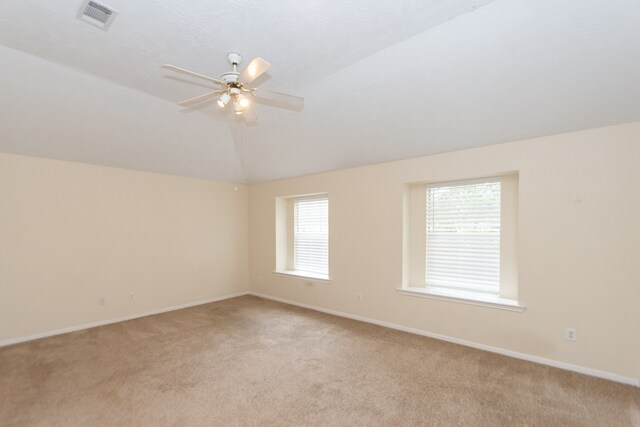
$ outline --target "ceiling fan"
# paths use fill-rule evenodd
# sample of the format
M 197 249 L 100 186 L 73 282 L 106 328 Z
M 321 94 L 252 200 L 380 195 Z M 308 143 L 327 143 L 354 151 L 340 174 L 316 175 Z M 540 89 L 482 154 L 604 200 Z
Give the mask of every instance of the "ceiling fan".
M 254 58 L 242 72 L 238 72 L 238 67 L 242 61 L 241 55 L 234 53 L 228 53 L 227 58 L 234 70 L 222 74 L 218 79 L 197 73 L 169 64 L 162 65 L 163 68 L 205 80 L 220 86 L 219 90 L 213 91 L 179 103 L 180 106 L 188 107 L 202 103 L 216 97 L 218 106 L 222 108 L 232 108 L 236 116 L 244 119 L 247 124 L 252 124 L 256 122 L 256 116 L 251 106 L 253 98 L 265 100 L 267 105 L 291 109 L 300 111 L 305 103 L 303 98 L 286 94 L 250 87 L 249 84 L 268 70 L 270 66 L 268 62 L 259 57 Z

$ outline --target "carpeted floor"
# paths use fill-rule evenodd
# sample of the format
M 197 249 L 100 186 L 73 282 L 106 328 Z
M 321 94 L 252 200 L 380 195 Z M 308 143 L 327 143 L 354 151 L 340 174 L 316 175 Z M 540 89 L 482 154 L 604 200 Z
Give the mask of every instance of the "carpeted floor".
M 619 426 L 640 425 L 640 389 L 401 332 L 248 296 L 26 343 L 0 349 L 0 424 L 4 426 L 36 425 L 85 426 L 136 426 L 331 425 L 354 426 L 460 425 Z

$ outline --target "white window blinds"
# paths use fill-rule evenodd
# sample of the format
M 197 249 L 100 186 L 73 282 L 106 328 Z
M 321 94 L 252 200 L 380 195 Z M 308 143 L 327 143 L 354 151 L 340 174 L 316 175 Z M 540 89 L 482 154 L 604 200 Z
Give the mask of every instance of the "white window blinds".
M 328 199 L 326 195 L 294 199 L 294 240 L 293 263 L 294 271 L 319 275 L 328 276 Z
M 431 185 L 427 187 L 427 221 L 426 286 L 440 289 L 499 295 L 500 265 L 501 193 L 501 183 L 499 178 L 490 180 L 440 185 Z

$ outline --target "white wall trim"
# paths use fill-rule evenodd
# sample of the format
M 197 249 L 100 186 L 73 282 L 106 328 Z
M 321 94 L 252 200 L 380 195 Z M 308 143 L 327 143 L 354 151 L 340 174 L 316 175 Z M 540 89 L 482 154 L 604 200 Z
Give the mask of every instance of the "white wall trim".
M 413 328 L 343 312 L 272 296 L 265 294 L 250 291 L 249 294 L 259 297 L 287 304 L 301 307 L 337 316 L 347 318 L 397 330 L 437 339 L 515 358 L 570 371 L 634 386 L 640 387 L 640 379 L 629 377 L 550 359 L 473 342 Z
M 517 312 L 524 312 L 526 307 L 520 304 L 515 300 L 497 297 L 493 297 L 470 295 L 467 293 L 456 293 L 453 291 L 443 291 L 418 287 L 409 287 L 405 288 L 397 288 L 396 292 L 403 295 L 456 302 L 457 303 L 479 306 Z
M 177 305 L 125 316 L 89 323 L 49 331 L 25 336 L 0 340 L 0 347 L 21 343 L 34 340 L 62 334 L 78 331 L 139 318 L 163 313 L 224 300 L 233 298 L 249 294 L 249 290 L 237 293 L 215 297 L 203 300 Z
M 120 317 L 64 328 L 26 336 L 0 340 L 0 347 L 11 345 L 43 338 L 92 328 L 167 312 L 234 298 L 250 294 L 262 298 L 309 309 L 333 315 L 419 335 L 437 339 L 495 353 L 548 366 L 554 367 L 633 386 L 640 387 L 640 379 L 633 378 L 568 363 L 473 342 L 387 322 L 294 301 L 252 291 L 251 290 L 212 298 Z

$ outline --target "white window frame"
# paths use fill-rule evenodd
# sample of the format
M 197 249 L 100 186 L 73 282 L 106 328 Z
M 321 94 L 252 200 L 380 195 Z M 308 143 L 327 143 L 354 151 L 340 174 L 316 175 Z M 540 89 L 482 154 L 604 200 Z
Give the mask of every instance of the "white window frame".
M 329 283 L 331 279 L 329 274 L 330 270 L 329 254 L 327 254 L 327 270 L 326 274 L 321 274 L 316 272 L 302 271 L 298 271 L 294 268 L 295 234 L 294 230 L 295 220 L 294 210 L 296 201 L 320 199 L 326 199 L 330 207 L 329 197 L 327 193 L 315 193 L 305 195 L 281 197 L 276 198 L 276 264 L 274 273 L 286 276 L 305 279 L 309 279 L 314 282 L 320 282 Z M 327 222 L 329 228 L 329 214 L 328 212 Z M 330 245 L 329 233 L 327 239 Z
M 471 304 L 522 312 L 525 308 L 518 301 L 517 235 L 518 221 L 518 194 L 519 178 L 517 173 L 507 173 L 475 179 L 445 181 L 441 182 L 407 184 L 405 192 L 404 205 L 403 276 L 402 287 L 397 291 L 402 294 Z M 479 293 L 433 288 L 428 287 L 425 280 L 427 244 L 427 211 L 427 186 L 450 186 L 485 182 L 499 179 L 501 182 L 501 223 L 500 246 L 500 291 L 498 296 Z

